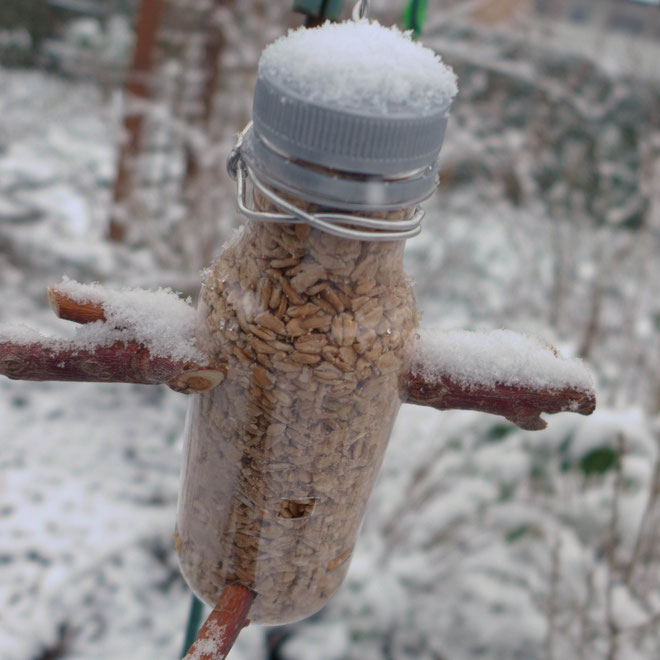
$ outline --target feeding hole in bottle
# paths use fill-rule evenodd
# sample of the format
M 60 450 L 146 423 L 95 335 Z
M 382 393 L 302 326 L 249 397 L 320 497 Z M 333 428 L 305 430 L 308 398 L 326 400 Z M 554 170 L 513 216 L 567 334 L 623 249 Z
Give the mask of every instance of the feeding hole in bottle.
M 312 515 L 316 502 L 316 498 L 310 498 L 306 499 L 301 499 L 297 500 L 287 499 L 282 500 L 278 517 L 283 518 L 299 518 L 308 517 Z

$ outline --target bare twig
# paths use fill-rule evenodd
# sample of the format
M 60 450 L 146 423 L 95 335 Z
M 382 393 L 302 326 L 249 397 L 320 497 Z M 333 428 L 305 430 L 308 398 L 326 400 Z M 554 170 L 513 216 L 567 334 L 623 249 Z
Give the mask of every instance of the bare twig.
M 579 632 L 579 637 L 577 649 L 578 655 L 578 660 L 586 660 L 590 656 L 588 652 L 589 647 L 593 638 L 593 626 L 590 613 L 595 595 L 594 565 L 592 564 L 586 568 L 585 581 L 586 593 L 584 602 L 578 608 Z
M 114 382 L 144 384 L 166 384 L 174 390 L 184 393 L 196 393 L 211 389 L 224 380 L 225 372 L 222 366 L 200 365 L 152 355 L 146 347 L 137 342 L 116 342 L 109 346 L 101 346 L 88 350 L 81 350 L 70 343 L 59 340 L 44 340 L 37 343 L 21 344 L 9 342 L 0 343 L 0 374 L 16 380 L 98 382 Z
M 141 384 L 166 384 L 176 391 L 184 393 L 197 393 L 209 390 L 222 382 L 226 374 L 226 364 L 205 364 L 153 355 L 148 347 L 138 341 L 119 341 L 107 346 L 80 347 L 75 341 L 43 338 L 29 343 L 17 342 L 10 339 L 3 341 L 0 334 L 0 374 L 16 380 L 96 382 L 115 382 Z M 106 322 L 102 295 L 97 300 L 77 301 L 56 287 L 47 287 L 50 306 L 59 318 L 83 324 L 99 321 Z
M 405 399 L 407 403 L 433 407 L 439 410 L 460 409 L 472 410 L 501 415 L 524 430 L 541 430 L 548 424 L 540 417 L 541 413 L 555 413 L 565 411 L 576 412 L 585 415 L 591 414 L 595 409 L 596 401 L 595 392 L 569 388 L 549 390 L 541 390 L 522 386 L 496 385 L 492 387 L 474 385 L 468 387 L 457 382 L 448 377 L 441 377 L 433 381 L 424 378 L 419 371 L 411 371 L 407 375 L 404 385 Z
M 580 346 L 577 352 L 578 356 L 583 359 L 589 359 L 596 343 L 600 330 L 600 323 L 604 297 L 604 288 L 601 281 L 597 281 L 593 288 L 590 298 L 588 320 L 586 324 Z
M 253 591 L 240 585 L 229 585 L 223 589 L 222 593 L 215 607 L 200 630 L 196 639 L 183 660 L 224 660 L 234 644 L 240 632 L 249 622 L 248 613 L 256 595 Z
M 606 549 L 608 568 L 605 602 L 605 611 L 608 635 L 608 645 L 607 660 L 616 660 L 619 655 L 619 626 L 614 613 L 614 589 L 616 585 L 616 575 L 618 568 L 618 555 L 617 551 L 619 542 L 619 511 L 620 499 L 623 487 L 622 461 L 625 450 L 625 437 L 619 433 L 618 440 L 618 447 L 616 463 L 616 471 L 610 523 L 609 537 Z
M 552 546 L 551 555 L 550 590 L 547 612 L 547 616 L 548 624 L 546 637 L 544 641 L 545 656 L 547 660 L 554 660 L 556 656 L 555 653 L 555 642 L 557 635 L 557 622 L 559 611 L 559 584 L 561 580 L 561 537 L 558 535 Z
M 625 570 L 624 579 L 627 585 L 631 586 L 641 553 L 643 544 L 646 538 L 646 534 L 651 514 L 654 510 L 660 493 L 660 459 L 656 459 L 649 495 L 639 526 L 634 546 Z

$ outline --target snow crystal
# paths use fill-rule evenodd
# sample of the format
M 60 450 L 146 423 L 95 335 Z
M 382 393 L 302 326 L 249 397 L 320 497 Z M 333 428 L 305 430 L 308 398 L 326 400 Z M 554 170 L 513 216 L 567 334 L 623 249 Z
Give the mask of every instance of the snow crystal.
M 534 338 L 507 330 L 477 331 L 446 331 L 422 329 L 415 349 L 413 369 L 430 379 L 446 376 L 466 387 L 493 387 L 498 384 L 523 386 L 538 389 L 557 389 L 570 387 L 586 391 L 592 390 L 594 385 L 592 375 L 581 360 L 564 358 L 556 354 L 553 348 Z
M 374 21 L 363 20 L 336 24 L 327 23 L 317 28 L 292 30 L 266 48 L 260 58 L 259 73 L 285 85 L 290 90 L 311 102 L 337 108 L 389 114 L 406 113 L 431 113 L 447 105 L 457 92 L 456 75 L 441 60 L 435 52 L 412 40 L 411 33 L 402 33 L 397 27 L 387 28 Z

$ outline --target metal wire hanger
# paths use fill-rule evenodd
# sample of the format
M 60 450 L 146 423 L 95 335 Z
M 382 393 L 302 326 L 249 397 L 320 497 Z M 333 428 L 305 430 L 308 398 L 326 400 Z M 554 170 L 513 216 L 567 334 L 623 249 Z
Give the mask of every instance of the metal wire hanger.
M 366 217 L 354 214 L 332 213 L 309 213 L 279 195 L 271 188 L 265 185 L 254 171 L 246 162 L 242 154 L 242 142 L 252 126 L 251 121 L 240 134 L 227 160 L 227 170 L 231 178 L 237 182 L 237 203 L 240 213 L 252 220 L 263 222 L 307 223 L 317 229 L 336 236 L 358 240 L 379 241 L 388 241 L 406 239 L 418 235 L 421 230 L 421 222 L 426 212 L 418 205 L 409 219 L 397 221 Z M 247 198 L 247 182 L 248 178 L 257 190 L 277 208 L 278 212 L 265 212 L 249 208 Z M 352 19 L 357 21 L 368 17 L 370 0 L 360 0 L 353 8 Z
M 252 126 L 251 121 L 240 134 L 227 160 L 227 169 L 229 176 L 237 182 L 237 203 L 240 213 L 252 220 L 263 222 L 298 223 L 306 223 L 317 229 L 339 237 L 371 241 L 391 241 L 411 238 L 421 233 L 421 222 L 426 212 L 418 205 L 411 218 L 404 220 L 389 220 L 332 212 L 310 213 L 283 198 L 272 189 L 264 184 L 246 162 L 242 154 L 242 142 Z M 265 212 L 249 208 L 247 198 L 247 179 L 280 211 L 276 212 Z

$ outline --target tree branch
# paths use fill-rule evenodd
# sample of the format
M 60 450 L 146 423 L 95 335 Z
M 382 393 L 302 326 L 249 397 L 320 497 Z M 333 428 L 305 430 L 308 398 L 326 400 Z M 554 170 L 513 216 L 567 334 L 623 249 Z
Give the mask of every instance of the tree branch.
M 565 411 L 576 412 L 583 415 L 589 415 L 595 410 L 596 402 L 595 392 L 572 388 L 554 389 L 534 389 L 530 387 L 505 385 L 485 386 L 476 385 L 466 386 L 459 383 L 446 376 L 433 380 L 426 379 L 419 371 L 413 369 L 407 374 L 404 385 L 405 401 L 411 404 L 434 407 L 439 410 L 459 409 L 472 410 L 499 415 L 526 430 L 539 430 L 545 428 L 547 424 L 540 416 L 541 412 L 551 414 Z
M 13 379 L 42 381 L 113 382 L 144 384 L 165 384 L 176 391 L 184 393 L 197 393 L 206 391 L 223 382 L 226 374 L 226 365 L 195 362 L 154 355 L 140 338 L 127 337 L 125 341 L 116 341 L 110 345 L 93 345 L 77 343 L 77 339 L 67 340 L 41 338 L 25 341 L 10 334 L 3 337 L 0 329 L 0 374 Z M 88 299 L 75 299 L 63 289 L 56 286 L 47 288 L 49 304 L 59 318 L 83 324 L 99 321 L 107 323 L 105 292 L 101 287 L 90 288 Z M 115 326 L 122 328 L 124 323 L 114 315 Z M 182 336 L 182 341 L 188 340 Z
M 50 381 L 105 382 L 145 384 L 167 384 L 170 388 L 183 393 L 197 393 L 211 389 L 224 380 L 225 372 L 220 366 L 200 365 L 152 355 L 145 346 L 137 342 L 116 342 L 109 346 L 100 346 L 90 350 L 81 350 L 70 342 L 45 339 L 39 342 L 24 344 L 9 342 L 0 343 L 0 374 L 16 380 Z
M 215 607 L 200 630 L 196 639 L 183 660 L 224 660 L 234 644 L 240 632 L 249 622 L 247 618 L 251 606 L 256 595 L 254 592 L 240 585 L 229 585 L 223 589 L 222 593 Z
M 533 337 L 507 330 L 468 331 L 419 328 L 411 366 L 402 383 L 403 400 L 415 404 L 433 407 L 439 410 L 460 409 L 473 410 L 502 416 L 525 430 L 539 430 L 546 427 L 546 422 L 540 417 L 541 413 L 574 412 L 587 415 L 594 411 L 596 403 L 593 378 L 586 366 L 580 360 L 563 358 L 554 347 Z

